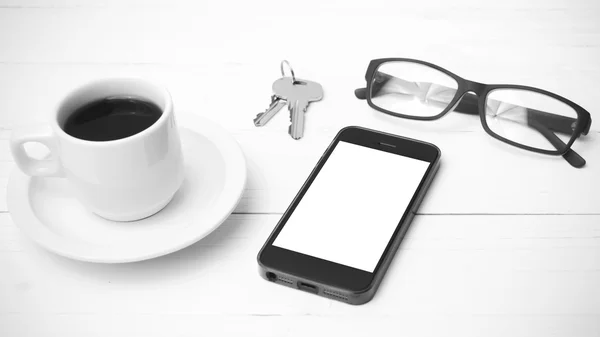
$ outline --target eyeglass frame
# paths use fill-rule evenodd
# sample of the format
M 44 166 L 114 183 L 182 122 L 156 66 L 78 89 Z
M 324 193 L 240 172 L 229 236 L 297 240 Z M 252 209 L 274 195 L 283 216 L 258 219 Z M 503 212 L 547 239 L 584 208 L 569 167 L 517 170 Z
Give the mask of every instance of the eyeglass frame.
M 479 114 L 482 126 L 489 135 L 501 141 L 525 150 L 550 155 L 561 155 L 573 166 L 579 168 L 585 165 L 585 160 L 571 148 L 576 139 L 583 135 L 587 135 L 591 126 L 591 116 L 589 112 L 579 105 L 564 97 L 542 89 L 528 86 L 507 84 L 486 84 L 467 80 L 437 65 L 424 61 L 407 58 L 383 58 L 370 60 L 365 76 L 367 84 L 366 88 L 355 89 L 355 96 L 360 99 L 366 99 L 369 106 L 376 110 L 396 117 L 417 120 L 430 121 L 439 119 L 454 110 L 462 104 L 471 110 L 467 111 L 455 111 L 460 113 L 473 114 Z M 546 95 L 570 106 L 577 114 L 576 124 L 570 139 L 562 151 L 558 149 L 554 151 L 541 149 L 518 143 L 494 133 L 487 124 L 486 117 L 486 103 L 488 94 L 494 89 L 513 89 L 530 91 Z M 372 100 L 372 84 L 378 68 L 383 64 L 388 62 L 410 62 L 426 66 L 439 71 L 451 77 L 456 81 L 458 86 L 455 95 L 444 110 L 435 116 L 416 116 L 397 113 L 380 107 L 374 104 Z M 552 133 L 555 138 L 554 141 L 559 141 L 564 144 L 562 140 Z M 540 132 L 556 147 L 544 132 L 537 130 Z M 557 115 L 558 117 L 571 118 Z M 477 103 L 473 101 L 476 97 Z

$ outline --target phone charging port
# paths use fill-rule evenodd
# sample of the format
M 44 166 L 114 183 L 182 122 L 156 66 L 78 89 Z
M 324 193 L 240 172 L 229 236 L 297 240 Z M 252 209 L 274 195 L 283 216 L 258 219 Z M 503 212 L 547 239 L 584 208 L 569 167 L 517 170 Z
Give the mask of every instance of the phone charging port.
M 298 284 L 297 284 L 299 289 L 302 290 L 312 293 L 316 294 L 318 293 L 318 289 L 316 286 L 302 282 L 298 282 Z

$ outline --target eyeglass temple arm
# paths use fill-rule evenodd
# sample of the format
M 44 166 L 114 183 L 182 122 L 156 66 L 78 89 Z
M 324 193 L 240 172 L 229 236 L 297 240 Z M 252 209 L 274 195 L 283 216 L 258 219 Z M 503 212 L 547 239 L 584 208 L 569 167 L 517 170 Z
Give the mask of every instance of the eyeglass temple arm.
M 542 134 L 554 147 L 558 149 L 566 147 L 566 144 L 552 132 L 550 130 L 567 134 L 572 133 L 576 119 L 527 108 L 528 124 Z M 462 98 L 454 110 L 461 113 L 479 115 L 478 104 L 478 96 L 467 92 Z M 570 148 L 567 152 L 562 155 L 567 162 L 574 167 L 579 168 L 584 166 L 586 162 L 582 157 Z M 372 85 L 372 92 L 378 93 L 385 84 L 392 76 L 380 73 L 383 77 L 384 81 L 375 81 Z M 366 99 L 367 93 L 366 88 L 360 88 L 355 90 L 355 96 L 359 99 Z M 589 132 L 589 124 L 582 133 L 585 135 Z
M 365 100 L 367 98 L 366 95 L 367 89 L 365 88 L 358 88 L 354 90 L 355 96 L 355 97 L 361 100 Z
M 535 129 L 543 135 L 556 149 L 560 149 L 566 147 L 565 143 L 544 125 L 541 125 L 537 120 L 533 119 L 528 116 L 528 125 Z M 586 165 L 586 161 L 578 153 L 573 150 L 569 148 L 562 156 L 570 165 L 576 168 L 580 168 Z
M 394 78 L 396 78 L 390 75 L 378 72 L 379 76 L 378 76 L 376 81 L 374 81 L 371 85 L 371 91 L 376 95 L 385 85 L 390 79 Z M 367 99 L 367 88 L 359 88 L 355 90 L 355 96 L 359 99 L 363 100 Z

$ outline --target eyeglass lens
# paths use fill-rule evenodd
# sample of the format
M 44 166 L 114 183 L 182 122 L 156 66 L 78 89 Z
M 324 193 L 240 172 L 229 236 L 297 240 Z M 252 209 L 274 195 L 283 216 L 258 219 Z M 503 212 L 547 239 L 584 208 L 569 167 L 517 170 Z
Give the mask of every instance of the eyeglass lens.
M 371 100 L 376 106 L 395 113 L 413 116 L 430 117 L 440 115 L 456 94 L 458 84 L 456 80 L 443 72 L 421 64 L 409 62 L 387 62 L 380 65 L 372 79 L 371 88 Z

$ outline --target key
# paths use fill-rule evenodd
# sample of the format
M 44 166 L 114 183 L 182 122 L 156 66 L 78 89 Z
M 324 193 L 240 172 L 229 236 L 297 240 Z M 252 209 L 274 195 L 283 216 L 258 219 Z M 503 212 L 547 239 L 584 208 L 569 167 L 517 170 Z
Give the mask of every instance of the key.
M 323 90 L 321 85 L 313 81 L 301 80 L 295 80 L 288 77 L 284 77 L 273 83 L 273 91 L 276 96 L 287 101 L 288 108 L 290 112 L 290 119 L 291 123 L 287 131 L 293 139 L 298 139 L 302 138 L 304 129 L 304 115 L 307 110 L 310 103 L 321 100 L 323 96 Z
M 259 113 L 254 120 L 255 126 L 260 127 L 266 125 L 269 121 L 272 118 L 288 103 L 276 95 L 272 95 L 271 100 L 271 105 L 267 108 L 265 112 Z

